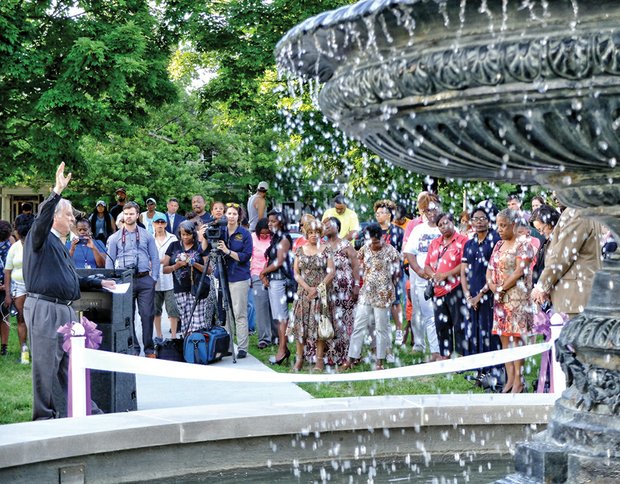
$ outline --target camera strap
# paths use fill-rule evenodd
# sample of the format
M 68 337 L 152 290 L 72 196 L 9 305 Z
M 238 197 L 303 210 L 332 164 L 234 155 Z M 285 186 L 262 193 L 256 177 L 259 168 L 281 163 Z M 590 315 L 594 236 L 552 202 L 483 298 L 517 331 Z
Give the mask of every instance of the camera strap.
M 124 226 L 121 233 L 121 240 L 123 256 L 123 264 L 124 268 L 127 268 L 126 259 L 126 248 L 127 234 L 128 232 Z M 140 236 L 140 227 L 136 226 L 135 236 L 136 238 L 136 245 L 135 266 L 135 270 L 138 271 L 139 263 L 139 258 Z

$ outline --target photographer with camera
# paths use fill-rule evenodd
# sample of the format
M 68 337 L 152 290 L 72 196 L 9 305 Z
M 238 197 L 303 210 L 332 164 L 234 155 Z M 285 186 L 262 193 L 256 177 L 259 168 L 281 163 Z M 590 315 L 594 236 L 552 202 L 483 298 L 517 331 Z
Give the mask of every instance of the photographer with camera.
M 223 231 L 223 238 L 217 242 L 217 249 L 221 251 L 225 257 L 224 261 L 231 301 L 233 315 L 228 311 L 227 316 L 226 329 L 231 334 L 232 319 L 234 315 L 238 351 L 237 358 L 241 359 L 247 356 L 249 336 L 248 325 L 248 296 L 250 284 L 250 261 L 253 249 L 253 243 L 251 233 L 239 224 L 243 216 L 243 210 L 238 203 L 227 203 L 225 215 L 228 223 Z
M 209 293 L 207 297 L 196 297 L 201 278 L 205 276 L 205 270 L 207 266 L 207 252 L 203 250 L 198 239 L 198 233 L 194 222 L 186 220 L 179 225 L 177 240 L 172 242 L 168 247 L 162 262 L 164 274 L 173 274 L 173 282 L 174 294 L 181 321 L 182 332 L 185 334 L 207 328 L 211 325 L 215 311 L 215 291 L 210 290 L 210 284 L 202 284 Z
M 81 218 L 76 221 L 76 227 L 77 237 L 73 237 L 70 241 L 67 241 L 66 246 L 69 251 L 69 254 L 72 258 L 76 267 L 80 269 L 103 268 L 105 265 L 105 248 L 103 243 L 99 240 L 92 238 L 91 225 L 88 219 Z
M 123 209 L 124 221 L 124 227 L 110 236 L 107 246 L 109 257 L 106 261 L 106 268 L 110 269 L 133 270 L 133 294 L 134 308 L 137 301 L 138 310 L 142 325 L 142 336 L 145 356 L 149 358 L 155 358 L 153 337 L 155 286 L 159 277 L 160 258 L 154 237 L 145 229 L 138 226 L 139 207 L 137 203 L 130 201 L 125 204 Z M 134 326 L 133 331 L 133 350 L 135 355 L 139 355 L 140 349 Z

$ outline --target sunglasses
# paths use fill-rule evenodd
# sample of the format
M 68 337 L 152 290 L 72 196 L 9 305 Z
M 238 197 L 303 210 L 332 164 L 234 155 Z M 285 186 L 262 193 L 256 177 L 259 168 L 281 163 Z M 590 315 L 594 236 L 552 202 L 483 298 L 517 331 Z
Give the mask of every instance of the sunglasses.
M 238 208 L 236 209 L 240 208 L 240 204 L 236 203 L 226 203 L 226 207 L 227 207 Z
M 158 220 L 153 223 L 159 223 L 166 224 L 167 222 L 163 220 Z

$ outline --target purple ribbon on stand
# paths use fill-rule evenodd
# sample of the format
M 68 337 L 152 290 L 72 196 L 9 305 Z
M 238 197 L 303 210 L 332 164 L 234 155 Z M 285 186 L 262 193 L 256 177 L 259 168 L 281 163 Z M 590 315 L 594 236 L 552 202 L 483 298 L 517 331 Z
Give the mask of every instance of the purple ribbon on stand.
M 80 322 L 84 328 L 85 347 L 91 349 L 98 349 L 102 341 L 102 332 L 97 329 L 97 325 L 83 316 Z M 71 356 L 71 339 L 73 335 L 73 325 L 77 322 L 71 321 L 60 327 L 57 332 L 63 334 L 63 342 L 62 349 Z M 91 416 L 92 410 L 90 375 L 90 369 L 86 369 L 86 414 Z M 68 384 L 67 407 L 68 415 L 72 417 L 72 364 L 69 365 Z
M 568 319 L 564 313 L 556 313 L 552 308 L 545 312 L 541 309 L 534 315 L 532 329 L 533 333 L 545 335 L 545 342 L 551 341 L 551 330 L 552 322 L 551 320 L 553 316 L 559 316 L 564 323 Z M 552 351 L 549 350 L 542 353 L 538 380 L 537 393 L 544 393 L 547 380 L 547 373 L 549 380 L 549 392 L 554 393 L 553 382 L 553 366 L 551 360 Z

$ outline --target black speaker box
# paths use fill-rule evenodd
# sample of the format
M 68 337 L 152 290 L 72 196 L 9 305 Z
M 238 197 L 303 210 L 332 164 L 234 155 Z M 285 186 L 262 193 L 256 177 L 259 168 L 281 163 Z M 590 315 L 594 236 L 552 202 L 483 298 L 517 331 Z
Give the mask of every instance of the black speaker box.
M 102 342 L 99 349 L 127 355 L 132 345 L 132 333 L 131 329 L 133 320 L 132 301 L 132 286 L 125 294 L 115 294 L 102 290 L 82 291 L 81 299 L 74 302 L 73 306 L 76 311 L 95 323 L 102 333 Z M 91 370 L 91 397 L 105 413 L 125 412 L 137 409 L 136 379 L 134 374 Z M 113 278 L 119 283 L 127 282 L 132 283 L 132 273 L 128 271 L 121 272 L 103 269 L 78 269 L 79 276 L 102 275 L 106 278 Z

